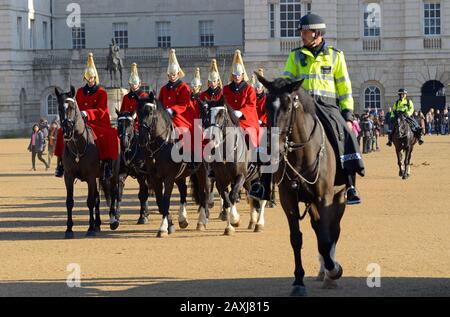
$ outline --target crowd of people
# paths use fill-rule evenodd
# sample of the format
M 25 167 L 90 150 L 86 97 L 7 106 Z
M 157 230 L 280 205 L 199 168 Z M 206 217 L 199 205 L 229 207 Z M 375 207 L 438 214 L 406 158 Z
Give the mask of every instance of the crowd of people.
M 362 153 L 366 154 L 380 151 L 379 141 L 379 137 L 391 133 L 394 127 L 394 117 L 392 108 L 390 108 L 386 114 L 383 110 L 367 110 L 363 115 L 355 114 L 355 119 L 353 123 L 353 130 L 358 139 L 358 143 L 362 148 Z M 426 115 L 421 111 L 414 111 L 412 117 L 419 125 L 423 135 L 449 135 L 450 128 L 449 111 L 448 107 L 442 110 L 431 108 Z

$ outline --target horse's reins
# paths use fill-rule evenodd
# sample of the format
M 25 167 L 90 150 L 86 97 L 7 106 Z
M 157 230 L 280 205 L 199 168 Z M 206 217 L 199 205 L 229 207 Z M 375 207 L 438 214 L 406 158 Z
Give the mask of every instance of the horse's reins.
M 75 109 L 74 127 L 73 125 L 72 130 L 72 136 L 69 140 L 65 139 L 67 146 L 67 147 L 71 153 L 75 158 L 75 162 L 78 164 L 79 163 L 81 158 L 85 155 L 89 141 L 89 134 L 87 131 L 87 124 L 86 122 L 83 118 L 84 128 L 82 135 L 87 134 L 86 142 L 85 143 L 85 147 L 81 155 L 78 151 L 78 146 L 77 148 L 76 143 L 75 134 L 73 130 L 77 121 L 78 113 Z M 69 145 L 68 142 L 72 142 L 75 146 L 76 150 L 76 154 Z M 66 105 L 68 101 L 74 103 L 76 106 L 76 104 L 75 100 L 71 98 L 67 98 L 66 101 Z M 67 118 L 67 113 L 65 113 L 66 118 L 65 121 L 68 122 L 70 121 Z M 65 107 L 65 112 L 67 109 L 67 107 Z
M 325 143 L 326 139 L 325 130 L 322 124 L 319 119 L 315 115 L 314 119 L 315 125 L 307 141 L 303 143 L 296 143 L 289 140 L 293 132 L 293 125 L 296 112 L 299 106 L 298 96 L 296 96 L 294 100 L 294 105 L 290 107 L 289 111 L 290 113 L 290 121 L 287 134 L 285 139 L 283 156 L 283 160 L 285 163 L 283 173 L 281 178 L 277 185 L 278 186 L 283 182 L 285 175 L 291 182 L 292 180 L 287 173 L 287 166 L 294 172 L 294 174 L 304 182 L 310 185 L 315 185 L 319 178 L 320 174 L 320 170 L 322 158 L 324 154 L 325 148 Z M 289 162 L 288 155 L 290 153 L 304 148 L 310 143 L 315 132 L 317 127 L 318 124 L 321 128 L 321 132 L 322 140 L 321 145 L 315 161 L 315 164 L 317 171 L 316 175 L 313 181 L 308 180 L 296 170 L 294 166 Z

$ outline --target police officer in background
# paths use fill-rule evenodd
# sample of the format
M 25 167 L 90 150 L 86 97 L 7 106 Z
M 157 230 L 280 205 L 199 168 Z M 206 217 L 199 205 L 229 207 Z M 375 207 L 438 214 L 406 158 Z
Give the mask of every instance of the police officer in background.
M 327 44 L 324 39 L 326 28 L 325 22 L 320 16 L 311 13 L 302 17 L 298 26 L 304 46 L 291 51 L 285 67 L 283 77 L 295 80 L 304 80 L 302 86 L 315 100 L 318 116 L 325 128 L 328 137 L 337 155 L 338 161 L 347 180 L 347 205 L 360 204 L 361 200 L 355 186 L 356 172 L 363 177 L 365 173 L 361 153 L 355 136 L 352 132 L 353 111 L 354 107 L 351 84 L 343 52 Z
M 391 113 L 391 121 L 395 122 L 397 117 L 400 112 L 406 115 L 406 120 L 418 140 L 419 145 L 422 145 L 424 141 L 422 137 L 422 130 L 419 124 L 412 116 L 414 112 L 414 106 L 413 101 L 407 98 L 407 90 L 403 88 L 398 90 L 399 99 L 396 102 L 393 107 L 393 111 Z M 388 136 L 388 141 L 387 146 L 392 146 L 392 137 L 395 129 L 392 129 Z

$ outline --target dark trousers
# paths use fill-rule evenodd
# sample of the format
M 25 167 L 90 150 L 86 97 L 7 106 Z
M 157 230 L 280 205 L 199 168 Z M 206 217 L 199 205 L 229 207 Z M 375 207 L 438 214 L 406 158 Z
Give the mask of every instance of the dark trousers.
M 32 146 L 31 152 L 32 154 L 32 168 L 34 169 L 36 168 L 35 164 L 36 160 L 36 155 L 40 161 L 46 166 L 46 168 L 48 167 L 47 162 L 43 159 L 42 154 L 43 156 L 43 152 L 39 151 L 36 151 L 35 146 Z

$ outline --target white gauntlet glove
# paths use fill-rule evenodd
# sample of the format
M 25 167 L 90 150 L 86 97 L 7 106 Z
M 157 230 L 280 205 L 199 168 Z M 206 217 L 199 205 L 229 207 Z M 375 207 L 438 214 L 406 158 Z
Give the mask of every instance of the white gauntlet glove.
M 234 115 L 238 118 L 240 119 L 243 115 L 244 114 L 240 111 L 236 110 L 235 112 L 234 110 Z

